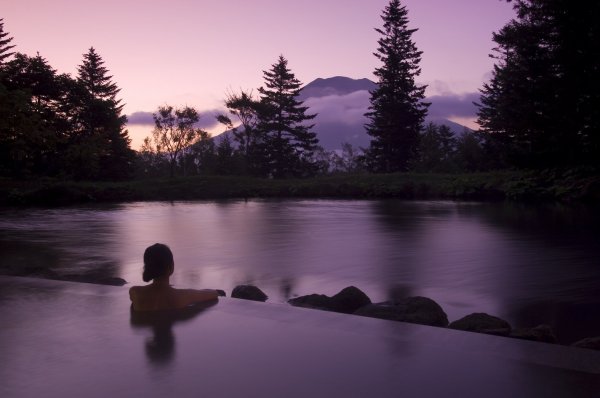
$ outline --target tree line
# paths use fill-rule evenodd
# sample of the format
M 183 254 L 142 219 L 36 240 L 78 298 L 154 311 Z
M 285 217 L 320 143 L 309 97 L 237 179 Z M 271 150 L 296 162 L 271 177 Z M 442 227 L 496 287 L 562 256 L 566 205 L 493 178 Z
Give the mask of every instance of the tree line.
M 226 93 L 226 113 L 216 117 L 226 132 L 216 140 L 198 127 L 199 112 L 191 107 L 160 106 L 154 114 L 155 128 L 138 153 L 131 150 L 118 89 L 98 53 L 92 47 L 84 55 L 76 77 L 57 73 L 39 53 L 33 57 L 13 52 L 14 46 L 0 18 L 0 175 L 21 178 L 36 176 L 54 176 L 78 179 L 117 179 L 141 176 L 208 174 L 233 174 L 280 178 L 303 177 L 335 172 L 458 172 L 508 168 L 597 168 L 600 157 L 600 37 L 600 4 L 559 0 L 508 0 L 516 10 L 516 17 L 492 36 L 496 46 L 492 55 L 496 60 L 491 80 L 482 86 L 477 116 L 481 131 L 453 134 L 448 127 L 424 123 L 429 104 L 425 100 L 425 86 L 414 82 L 420 73 L 421 53 L 412 38 L 417 29 L 409 28 L 408 10 L 398 0 L 391 0 L 381 14 L 382 26 L 376 30 L 380 36 L 375 54 L 381 64 L 374 71 L 378 86 L 371 94 L 365 129 L 372 139 L 368 148 L 356 148 L 344 143 L 340 151 L 328 152 L 319 146 L 313 123 L 315 116 L 298 98 L 302 85 L 288 66 L 288 60 L 282 55 L 263 73 L 264 85 L 257 89 Z
M 496 60 L 491 80 L 482 87 L 477 115 L 480 129 L 476 134 L 451 137 L 445 127 L 423 126 L 429 104 L 423 100 L 426 86 L 415 85 L 415 77 L 420 74 L 421 53 L 415 45 L 411 35 L 417 30 L 408 28 L 408 12 L 399 0 L 392 0 L 382 13 L 383 27 L 375 30 L 381 35 L 375 55 L 382 63 L 374 72 L 378 80 L 378 88 L 371 93 L 371 104 L 368 114 L 367 133 L 373 138 L 365 156 L 370 170 L 376 172 L 389 172 L 413 170 L 478 170 L 511 168 L 544 169 L 559 168 L 597 170 L 600 165 L 600 18 L 600 2 L 573 2 L 566 0 L 510 0 L 517 15 L 492 37 L 496 45 L 491 56 Z
M 2 18 L 0 21 L 0 175 L 18 178 L 28 178 L 42 176 L 54 176 L 76 179 L 121 179 L 132 176 L 135 154 L 130 148 L 130 140 L 125 126 L 128 119 L 122 114 L 123 106 L 117 96 L 120 91 L 109 75 L 102 59 L 92 46 L 84 55 L 76 77 L 57 73 L 39 53 L 33 56 L 13 52 L 12 38 L 4 31 Z

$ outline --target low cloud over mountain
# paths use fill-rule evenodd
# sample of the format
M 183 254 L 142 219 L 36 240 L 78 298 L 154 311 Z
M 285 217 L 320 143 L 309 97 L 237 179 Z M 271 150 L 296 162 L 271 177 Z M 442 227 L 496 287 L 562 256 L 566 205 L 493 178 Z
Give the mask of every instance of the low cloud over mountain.
M 364 123 L 365 120 L 364 115 L 369 105 L 370 97 L 369 91 L 363 90 L 341 95 L 330 95 L 319 97 L 309 97 L 304 101 L 304 105 L 310 107 L 310 113 L 318 113 L 318 120 L 321 122 L 339 122 L 343 124 L 350 125 L 358 123 Z
M 196 127 L 204 129 L 209 129 L 216 126 L 218 123 L 216 119 L 216 116 L 223 113 L 223 110 L 214 109 L 212 110 L 204 111 L 199 113 L 200 117 L 199 121 L 196 125 Z M 154 126 L 153 112 L 135 112 L 127 116 L 128 120 L 128 125 Z
M 316 113 L 317 117 L 313 121 L 315 125 L 314 130 L 317 134 L 321 145 L 328 150 L 340 149 L 343 142 L 347 142 L 356 147 L 369 147 L 370 138 L 364 129 L 368 119 L 364 116 L 370 104 L 370 91 L 376 88 L 377 84 L 367 79 L 353 79 L 339 76 L 325 79 L 319 78 L 304 86 L 299 97 L 309 109 L 308 113 Z M 455 134 L 460 134 L 465 130 L 464 126 L 447 119 L 452 118 L 475 118 L 477 109 L 473 103 L 479 101 L 479 93 L 471 93 L 463 95 L 445 94 L 428 97 L 426 101 L 431 103 L 426 121 L 448 125 Z M 226 113 L 225 110 L 212 109 L 201 113 L 200 121 L 197 126 L 204 129 L 210 129 L 218 124 L 215 118 L 219 113 Z M 155 125 L 151 112 L 137 112 L 128 116 L 130 125 Z
M 314 121 L 317 134 L 322 146 L 327 149 L 335 149 L 340 148 L 342 142 L 347 142 L 355 146 L 367 147 L 371 138 L 366 134 L 364 126 L 368 119 L 364 115 L 368 110 L 370 102 L 370 91 L 377 87 L 375 83 L 367 79 L 357 80 L 339 76 L 327 79 L 317 79 L 304 87 L 300 97 L 309 108 L 309 112 L 318 114 Z M 470 118 L 476 116 L 476 108 L 472 102 L 479 100 L 479 93 L 472 93 L 464 95 L 449 94 L 433 96 L 425 100 L 431 103 L 426 121 L 430 121 L 438 124 L 446 124 L 457 134 L 463 133 L 465 127 L 447 119 L 453 117 Z
M 428 96 L 427 101 L 432 103 L 428 111 L 429 116 L 433 118 L 467 117 L 476 117 L 477 108 L 473 103 L 479 101 L 480 93 L 476 92 L 461 95 L 455 94 L 438 95 L 429 97 Z

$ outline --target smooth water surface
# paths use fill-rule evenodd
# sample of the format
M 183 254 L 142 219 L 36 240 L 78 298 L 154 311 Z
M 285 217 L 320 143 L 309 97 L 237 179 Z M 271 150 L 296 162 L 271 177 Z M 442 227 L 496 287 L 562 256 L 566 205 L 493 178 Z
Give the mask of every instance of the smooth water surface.
M 183 311 L 142 313 L 130 311 L 127 298 L 120 287 L 6 277 L 0 276 L 0 356 L 0 397 L 5 398 L 43 397 L 48 398 L 82 397 L 89 398 L 124 397 L 163 398 L 295 397 L 394 398 L 401 396 L 425 398 L 453 397 L 520 398 L 597 398 L 600 390 L 600 352 L 398 322 L 392 322 L 362 317 L 226 298 L 203 306 L 195 306 Z
M 430 297 L 442 305 L 451 321 L 473 312 L 485 312 L 505 318 L 515 327 L 530 327 L 542 323 L 550 324 L 564 343 L 600 334 L 600 220 L 598 210 L 557 206 L 532 206 L 496 203 L 461 203 L 446 201 L 353 201 L 308 200 L 304 201 L 257 201 L 145 203 L 50 209 L 4 209 L 0 211 L 0 269 L 30 269 L 33 274 L 46 267 L 61 275 L 78 274 L 122 277 L 132 284 L 141 284 L 142 254 L 147 246 L 156 242 L 167 243 L 174 251 L 176 266 L 173 282 L 176 287 L 221 288 L 229 293 L 236 284 L 255 284 L 267 293 L 271 302 L 285 302 L 289 297 L 313 293 L 333 294 L 350 284 L 361 288 L 375 301 L 418 295 Z

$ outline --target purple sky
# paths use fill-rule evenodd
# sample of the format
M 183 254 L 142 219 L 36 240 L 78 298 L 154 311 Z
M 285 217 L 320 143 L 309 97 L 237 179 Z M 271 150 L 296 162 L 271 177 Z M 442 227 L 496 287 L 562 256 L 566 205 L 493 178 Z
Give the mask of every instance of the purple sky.
M 290 68 L 304 84 L 320 77 L 343 76 L 374 79 L 372 73 L 378 62 L 373 55 L 378 37 L 373 28 L 381 26 L 380 15 L 388 0 L 146 0 L 2 0 L 2 15 L 5 29 L 13 36 L 18 51 L 33 55 L 38 51 L 60 72 L 74 73 L 86 50 L 93 45 L 102 57 L 120 88 L 126 114 L 155 111 L 158 106 L 167 103 L 175 106 L 190 105 L 204 112 L 221 108 L 225 91 L 256 88 L 262 84 L 262 70 L 268 69 L 281 53 L 288 59 Z M 428 85 L 427 96 L 462 97 L 469 99 L 489 76 L 494 61 L 487 56 L 492 50 L 492 32 L 497 31 L 514 15 L 510 4 L 502 0 L 402 0 L 409 10 L 410 26 L 419 29 L 413 37 L 419 49 L 423 51 L 421 75 L 417 81 Z M 129 129 L 135 149 L 151 128 L 132 124 Z

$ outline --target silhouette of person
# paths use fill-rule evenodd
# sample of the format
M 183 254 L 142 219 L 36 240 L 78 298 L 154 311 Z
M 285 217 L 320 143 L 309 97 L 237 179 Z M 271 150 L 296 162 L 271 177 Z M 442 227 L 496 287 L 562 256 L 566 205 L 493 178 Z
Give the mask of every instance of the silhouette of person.
M 215 290 L 177 289 L 172 287 L 169 282 L 171 276 L 174 270 L 174 262 L 173 255 L 168 246 L 160 243 L 156 243 L 145 250 L 143 258 L 144 262 L 143 279 L 146 282 L 152 281 L 151 284 L 144 286 L 134 286 L 130 288 L 129 293 L 132 304 L 132 311 L 151 311 L 181 309 L 193 304 L 204 302 L 217 300 L 219 295 L 223 295 L 223 292 Z

